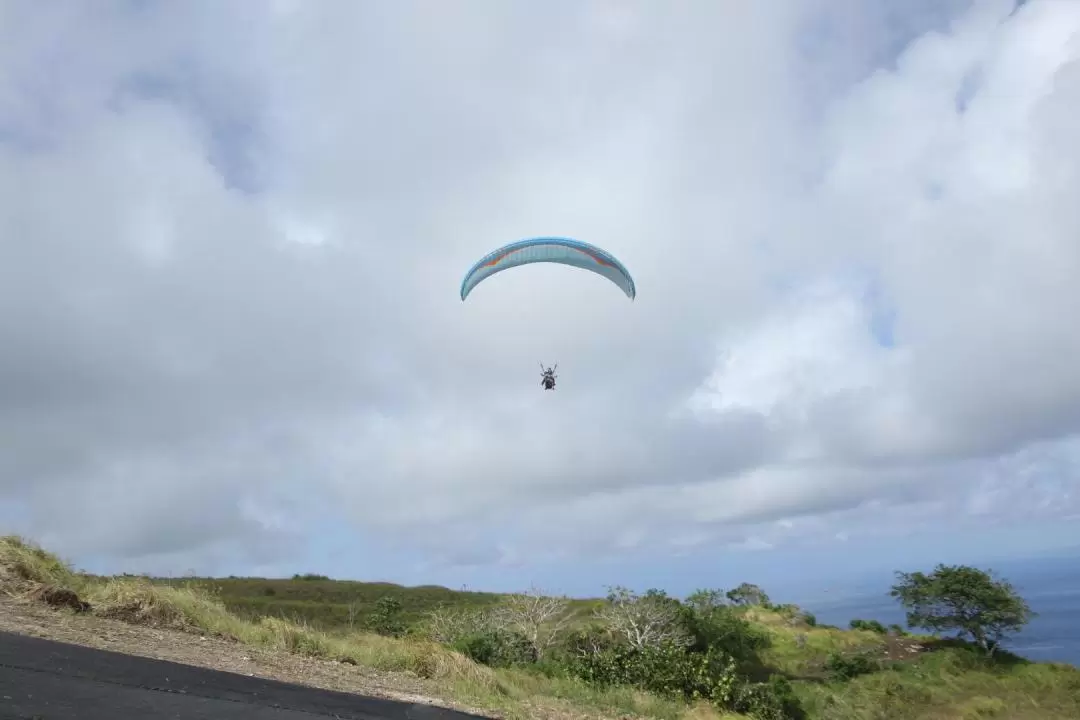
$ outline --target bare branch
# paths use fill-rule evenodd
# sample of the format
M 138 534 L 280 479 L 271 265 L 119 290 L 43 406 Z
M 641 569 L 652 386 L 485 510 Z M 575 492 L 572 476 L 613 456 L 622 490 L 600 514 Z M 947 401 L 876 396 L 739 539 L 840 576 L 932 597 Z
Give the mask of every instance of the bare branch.
M 638 595 L 621 586 L 611 589 L 607 604 L 596 612 L 597 617 L 604 621 L 613 631 L 625 638 L 631 647 L 638 649 L 657 646 L 667 643 L 689 645 L 690 639 L 677 622 L 678 617 L 675 605 L 666 598 L 655 594 Z
M 496 616 L 501 627 L 521 634 L 531 645 L 539 658 L 554 644 L 572 617 L 569 611 L 570 601 L 564 596 L 547 596 L 537 587 L 530 587 L 527 591 L 508 595 L 497 611 Z
M 359 612 L 359 601 L 354 601 L 349 604 L 347 609 L 348 617 L 348 625 L 350 629 L 354 629 Z
M 593 627 L 577 635 L 575 639 L 574 650 L 579 657 L 589 657 L 597 655 L 604 651 L 608 641 L 611 637 L 611 632 L 610 628 L 597 628 Z
M 437 642 L 448 645 L 468 635 L 485 631 L 492 628 L 495 623 L 490 613 L 482 609 L 467 609 L 444 606 L 439 606 L 427 614 L 426 621 L 425 634 L 431 639 Z

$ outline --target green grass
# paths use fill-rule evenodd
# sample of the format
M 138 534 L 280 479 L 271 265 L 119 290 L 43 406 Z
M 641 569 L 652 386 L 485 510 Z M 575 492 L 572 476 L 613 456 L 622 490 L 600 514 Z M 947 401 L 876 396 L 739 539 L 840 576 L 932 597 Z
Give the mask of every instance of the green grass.
M 545 676 L 531 669 L 494 669 L 482 666 L 445 647 L 417 638 L 387 638 L 362 631 L 362 624 L 378 599 L 389 595 L 401 601 L 407 621 L 415 622 L 440 605 L 472 608 L 493 607 L 502 596 L 490 593 L 456 591 L 432 586 L 409 588 L 391 584 L 311 579 L 202 578 L 158 579 L 131 576 L 104 578 L 79 573 L 53 555 L 18 537 L 0 537 L 0 592 L 22 594 L 36 585 L 47 584 L 70 588 L 92 604 L 94 614 L 140 624 L 204 632 L 253 645 L 306 656 L 344 660 L 378 670 L 412 672 L 446 697 L 511 718 L 656 718 L 664 720 L 712 720 L 731 717 L 704 705 L 693 706 L 627 688 L 597 689 L 575 679 Z M 977 720 L 984 717 L 1017 720 L 1077 720 L 1080 716 L 1080 670 L 1067 665 L 1032 662 L 1006 655 L 991 663 L 961 643 L 943 643 L 919 635 L 901 640 L 904 645 L 924 644 L 928 648 L 908 659 L 883 662 L 879 671 L 843 681 L 832 681 L 826 667 L 830 656 L 864 654 L 881 660 L 899 641 L 871 631 L 809 626 L 783 613 L 752 609 L 745 616 L 765 630 L 771 641 L 761 658 L 771 670 L 791 678 L 810 720 Z M 574 601 L 580 623 L 597 600 Z M 348 607 L 355 607 L 350 628 Z
M 763 660 L 778 671 L 797 678 L 808 676 L 814 677 L 823 676 L 823 669 L 830 653 L 860 653 L 880 651 L 885 647 L 885 637 L 874 632 L 845 630 L 828 627 L 811 627 L 803 625 L 792 626 L 786 618 L 773 612 L 754 609 L 748 612 L 748 617 L 766 628 L 770 638 L 770 647 L 763 652 Z
M 967 720 L 996 717 L 1012 720 L 1064 720 L 1080 718 L 1080 671 L 1071 666 L 1048 663 L 985 664 L 970 648 L 946 648 L 925 653 L 915 662 L 898 664 L 888 670 L 863 676 L 844 683 L 798 683 L 797 690 L 811 717 L 859 720 L 874 718 L 881 720 Z
M 911 635 L 903 639 L 903 643 L 919 643 L 928 648 L 906 662 L 882 662 L 883 670 L 841 682 L 830 682 L 824 668 L 830 654 L 861 655 L 883 659 L 888 637 L 872 631 L 790 625 L 786 618 L 768 611 L 752 610 L 747 615 L 768 629 L 772 642 L 762 656 L 766 663 L 791 677 L 802 678 L 793 685 L 810 717 L 834 720 L 972 720 L 995 717 L 1013 720 L 1074 720 L 1080 717 L 1080 669 L 1065 664 L 1032 662 L 1006 653 L 995 661 L 987 661 L 965 643 L 943 642 L 926 635 Z

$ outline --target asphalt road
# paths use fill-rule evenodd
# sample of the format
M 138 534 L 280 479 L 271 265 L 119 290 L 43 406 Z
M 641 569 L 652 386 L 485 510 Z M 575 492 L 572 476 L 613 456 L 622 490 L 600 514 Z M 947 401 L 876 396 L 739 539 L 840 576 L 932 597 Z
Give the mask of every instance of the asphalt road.
M 312 720 L 319 717 L 346 720 L 476 720 L 477 716 L 435 707 L 341 693 L 100 650 L 19 635 L 0 633 L 0 718 L 6 720 L 143 720 L 169 718 L 180 720 Z

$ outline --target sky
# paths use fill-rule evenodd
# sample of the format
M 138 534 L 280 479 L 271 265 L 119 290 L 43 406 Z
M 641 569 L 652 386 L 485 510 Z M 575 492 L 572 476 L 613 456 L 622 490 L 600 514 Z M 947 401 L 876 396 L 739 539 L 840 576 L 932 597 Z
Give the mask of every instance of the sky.
M 408 583 L 595 594 L 615 584 L 680 592 L 752 581 L 805 593 L 853 574 L 1073 551 L 1080 536 L 1080 129 L 1080 4 L 1070 0 L 875 0 L 510 2 L 137 0 L 94 3 L 7 0 L 0 16 L 0 524 L 95 572 L 280 576 L 300 572 Z M 551 264 L 520 267 L 485 280 L 463 303 L 457 294 L 464 272 L 487 251 L 536 234 L 572 236 L 606 248 L 630 269 L 639 290 L 634 302 L 597 274 Z M 557 391 L 541 391 L 538 364 L 560 363 Z

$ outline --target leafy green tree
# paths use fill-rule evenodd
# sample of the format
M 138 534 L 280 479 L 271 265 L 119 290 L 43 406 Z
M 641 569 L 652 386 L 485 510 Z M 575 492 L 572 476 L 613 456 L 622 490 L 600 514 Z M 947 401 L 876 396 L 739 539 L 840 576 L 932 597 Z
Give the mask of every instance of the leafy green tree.
M 908 625 L 937 632 L 952 630 L 958 632 L 961 637 L 969 636 L 989 657 L 1008 634 L 1018 631 L 1035 616 L 1026 602 L 1007 581 L 995 578 L 988 572 L 964 565 L 950 566 L 939 564 L 931 574 L 896 572 L 898 581 L 891 589 L 890 595 L 899 600 L 906 610 Z

